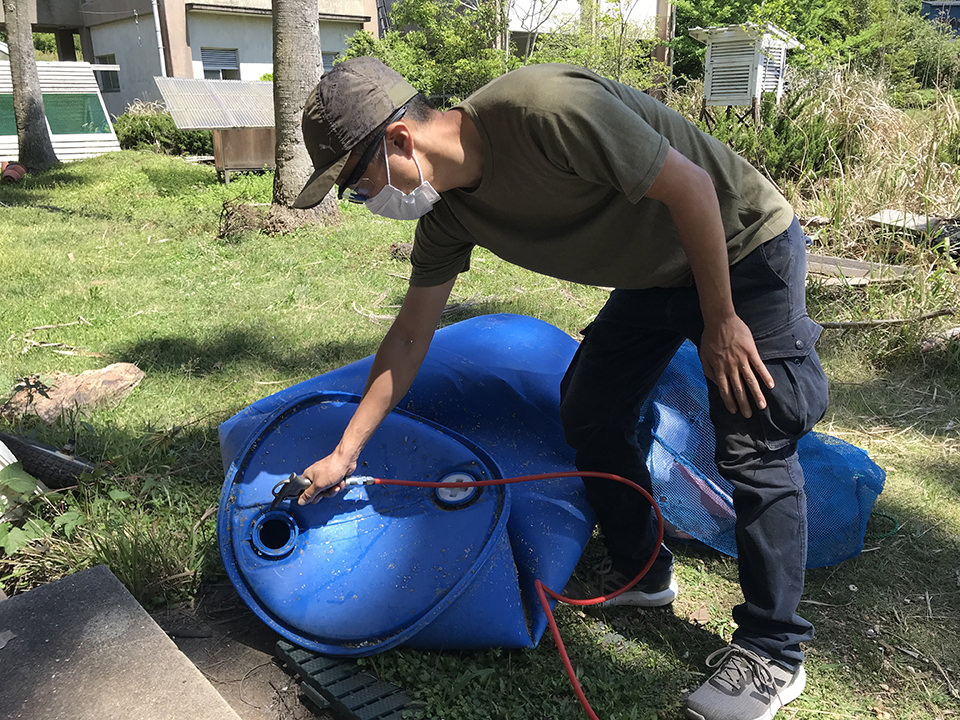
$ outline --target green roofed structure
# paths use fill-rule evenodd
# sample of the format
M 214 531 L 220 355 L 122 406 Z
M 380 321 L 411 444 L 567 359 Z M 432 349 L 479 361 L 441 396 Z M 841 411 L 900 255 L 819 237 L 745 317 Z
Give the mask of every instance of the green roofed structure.
M 110 120 L 91 65 L 83 62 L 36 62 L 46 118 L 54 149 L 59 160 L 67 161 L 94 156 L 121 149 Z M 14 161 L 18 159 L 18 142 L 13 97 L 13 87 L 7 46 L 0 42 L 0 161 Z

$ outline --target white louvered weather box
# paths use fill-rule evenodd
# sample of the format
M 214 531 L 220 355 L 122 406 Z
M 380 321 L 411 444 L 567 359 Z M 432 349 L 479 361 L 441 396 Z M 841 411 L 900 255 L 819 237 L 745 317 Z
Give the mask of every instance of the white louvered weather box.
M 783 92 L 787 50 L 803 46 L 793 36 L 771 24 L 759 25 L 747 23 L 720 27 L 690 28 L 689 35 L 706 45 L 704 88 L 705 106 L 755 106 L 763 92 L 774 92 L 779 102 Z

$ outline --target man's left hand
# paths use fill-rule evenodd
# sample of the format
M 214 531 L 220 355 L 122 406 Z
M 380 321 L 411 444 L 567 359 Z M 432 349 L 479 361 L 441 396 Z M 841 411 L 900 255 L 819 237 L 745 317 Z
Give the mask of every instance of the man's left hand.
M 723 402 L 729 413 L 741 412 L 745 418 L 751 418 L 754 406 L 761 410 L 767 407 L 761 384 L 771 390 L 774 386 L 774 380 L 761 359 L 749 328 L 738 316 L 734 315 L 721 321 L 705 326 L 700 348 L 700 356 L 705 376 L 717 385 Z

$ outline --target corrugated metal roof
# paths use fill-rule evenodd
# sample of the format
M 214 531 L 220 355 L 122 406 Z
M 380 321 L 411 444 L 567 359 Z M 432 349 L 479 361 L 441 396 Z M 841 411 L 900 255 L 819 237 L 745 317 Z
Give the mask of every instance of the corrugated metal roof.
M 99 94 L 99 87 L 90 64 L 83 62 L 56 62 L 38 61 L 36 64 L 39 83 L 42 93 L 94 93 Z M 0 59 L 0 93 L 12 93 L 12 78 L 9 61 Z
M 181 129 L 210 129 L 274 127 L 274 118 L 272 83 L 263 81 L 215 80 L 161 77 L 154 77 L 155 82 L 177 127 Z

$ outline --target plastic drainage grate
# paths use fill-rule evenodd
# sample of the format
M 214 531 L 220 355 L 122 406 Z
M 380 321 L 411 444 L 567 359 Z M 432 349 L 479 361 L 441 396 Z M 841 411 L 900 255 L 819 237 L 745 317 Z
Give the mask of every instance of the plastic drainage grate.
M 278 658 L 300 677 L 303 692 L 317 707 L 330 709 L 341 720 L 401 720 L 402 712 L 410 702 L 410 698 L 394 685 L 383 682 L 368 673 L 361 671 L 354 661 L 321 655 L 281 640 L 276 643 L 275 651 Z

